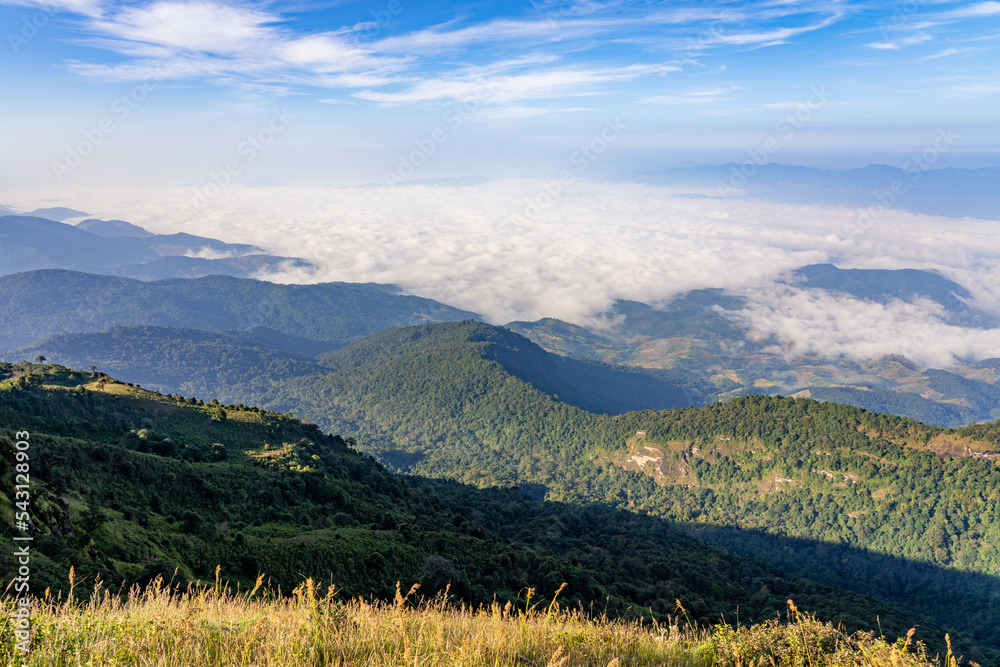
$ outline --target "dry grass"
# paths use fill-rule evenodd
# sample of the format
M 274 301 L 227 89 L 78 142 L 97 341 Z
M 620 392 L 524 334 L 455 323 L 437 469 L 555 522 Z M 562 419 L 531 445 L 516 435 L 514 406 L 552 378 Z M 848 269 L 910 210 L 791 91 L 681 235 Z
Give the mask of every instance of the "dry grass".
M 782 667 L 857 666 L 917 667 L 931 664 L 919 649 L 913 652 L 908 640 L 891 644 L 866 634 L 848 636 L 792 609 L 788 623 L 770 623 L 744 628 L 688 629 L 682 608 L 676 625 L 648 625 L 586 618 L 579 612 L 561 609 L 555 599 L 539 603 L 531 600 L 522 608 L 494 605 L 476 610 L 450 603 L 443 597 L 418 601 L 412 589 L 406 596 L 399 589 L 394 603 L 371 603 L 359 600 L 339 601 L 331 591 L 321 596 L 309 579 L 288 598 L 278 598 L 263 591 L 260 579 L 254 591 L 238 593 L 220 586 L 176 591 L 158 581 L 143 591 L 133 590 L 126 600 L 102 591 L 86 603 L 40 600 L 32 607 L 33 652 L 25 655 L 16 650 L 10 627 L 11 601 L 4 602 L 5 623 L 0 632 L 0 657 L 4 665 L 59 666 L 154 666 L 285 667 L 343 665 L 572 667 L 576 666 L 623 667 L 627 665 L 728 666 L 774 665 Z

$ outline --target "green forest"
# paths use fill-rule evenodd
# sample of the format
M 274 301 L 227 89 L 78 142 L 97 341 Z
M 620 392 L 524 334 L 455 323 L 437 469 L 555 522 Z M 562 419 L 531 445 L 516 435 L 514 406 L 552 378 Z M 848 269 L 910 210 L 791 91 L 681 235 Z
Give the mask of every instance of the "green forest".
M 174 582 L 211 581 L 216 565 L 230 582 L 251 586 L 258 573 L 266 573 L 270 586 L 288 592 L 309 575 L 352 596 L 392 598 L 396 581 L 421 583 L 428 596 L 448 586 L 452 594 L 472 604 L 523 599 L 528 588 L 553 592 L 566 582 L 562 599 L 579 608 L 623 618 L 664 618 L 681 602 L 697 623 L 708 624 L 724 618 L 749 622 L 775 618 L 789 600 L 849 629 L 881 627 L 887 636 L 900 636 L 913 626 L 935 648 L 949 625 L 895 604 L 781 569 L 766 560 L 740 556 L 691 536 L 680 523 L 595 503 L 537 502 L 527 491 L 510 487 L 481 488 L 448 480 L 396 474 L 354 449 L 352 440 L 326 434 L 316 426 L 266 409 L 161 394 L 125 384 L 99 373 L 38 364 L 0 365 L 0 421 L 30 433 L 32 517 L 36 551 L 32 564 L 32 590 L 67 591 L 69 567 L 74 569 L 78 594 L 100 578 L 106 587 L 121 588 L 161 576 Z M 954 639 L 968 654 L 993 665 L 997 655 L 990 643 L 957 630 Z M 8 427 L 0 436 L 4 488 L 12 488 L 14 431 Z M 0 565 L 7 578 L 14 568 L 11 546 L 5 546 Z M 4 498 L 4 531 L 11 535 L 11 499 Z

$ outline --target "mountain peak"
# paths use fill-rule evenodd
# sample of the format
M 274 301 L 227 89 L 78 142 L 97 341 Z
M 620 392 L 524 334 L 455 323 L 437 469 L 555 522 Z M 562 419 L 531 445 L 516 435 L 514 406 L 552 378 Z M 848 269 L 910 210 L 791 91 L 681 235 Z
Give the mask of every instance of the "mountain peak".
M 96 235 L 108 238 L 130 237 L 147 238 L 153 236 L 152 233 L 137 225 L 121 220 L 111 220 L 87 219 L 76 224 L 75 226 Z

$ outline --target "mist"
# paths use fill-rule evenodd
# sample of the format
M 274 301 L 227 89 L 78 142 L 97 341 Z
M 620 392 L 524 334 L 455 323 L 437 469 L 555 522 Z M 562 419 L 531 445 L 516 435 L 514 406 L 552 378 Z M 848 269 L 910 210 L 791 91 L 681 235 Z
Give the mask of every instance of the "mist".
M 415 185 L 356 187 L 224 187 L 207 197 L 205 188 L 61 190 L 58 204 L 84 210 L 97 217 L 129 220 L 157 233 L 183 232 L 255 245 L 275 254 L 306 259 L 316 265 L 315 271 L 296 270 L 259 277 L 276 282 L 303 283 L 336 281 L 393 283 L 405 291 L 479 313 L 495 324 L 552 317 L 595 328 L 616 298 L 659 304 L 691 289 L 712 287 L 738 290 L 750 296 L 750 307 L 737 317 L 760 338 L 775 338 L 784 354 L 816 353 L 870 357 L 899 352 L 942 367 L 961 359 L 1000 356 L 1000 332 L 949 326 L 931 303 L 880 305 L 775 285 L 792 270 L 806 264 L 832 262 L 843 268 L 911 268 L 935 270 L 970 290 L 976 309 L 1000 314 L 1000 244 L 994 222 L 921 215 L 885 208 L 875 214 L 850 207 L 800 205 L 712 197 L 713 192 L 635 184 L 552 179 L 495 181 L 465 186 Z M 50 204 L 55 193 L 8 192 L 8 203 L 26 208 Z

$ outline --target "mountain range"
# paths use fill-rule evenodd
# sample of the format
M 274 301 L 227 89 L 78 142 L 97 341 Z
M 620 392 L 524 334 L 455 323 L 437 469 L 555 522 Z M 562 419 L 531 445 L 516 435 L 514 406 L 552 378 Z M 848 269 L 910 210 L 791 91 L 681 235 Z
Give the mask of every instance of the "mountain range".
M 225 275 L 147 280 L 54 267 L 0 275 L 0 382 L 0 478 L 12 489 L 13 429 L 28 430 L 41 455 L 32 466 L 36 583 L 65 591 L 67 571 L 120 588 L 163 577 L 209 581 L 217 564 L 230 583 L 252 585 L 261 571 L 284 592 L 308 576 L 335 582 L 349 595 L 391 599 L 396 581 L 420 582 L 428 597 L 447 587 L 465 603 L 523 602 L 526 588 L 562 592 L 567 603 L 627 618 L 666 619 L 680 601 L 699 625 L 738 615 L 747 622 L 774 618 L 789 600 L 833 622 L 899 637 L 913 626 L 935 651 L 946 631 L 961 651 L 983 665 L 1000 666 L 1000 509 L 1000 361 L 986 359 L 946 369 L 923 368 L 900 356 L 865 360 L 786 357 L 734 315 L 754 305 L 748 291 L 694 290 L 662 305 L 618 300 L 606 315 L 607 326 L 587 328 L 553 319 L 494 326 L 472 313 L 379 284 L 285 285 Z M 954 327 L 997 329 L 995 315 L 977 308 L 967 289 L 932 271 L 844 269 L 823 263 L 802 267 L 783 278 L 785 287 L 879 303 L 928 301 Z M 75 226 L 24 216 L 6 216 L 19 244 L 64 241 L 62 263 L 104 240 L 107 262 L 162 247 L 163 238 L 123 221 L 83 220 Z M 0 553 L 0 574 L 14 572 L 10 550 Z M 223 244 L 217 252 L 254 252 L 256 248 Z M 6 492 L 1 510 L 11 519 L 14 505 Z M 184 237 L 181 250 L 212 239 Z
M 404 295 L 392 285 L 333 283 L 309 285 L 281 285 L 226 276 L 148 281 L 53 270 L 42 270 L 0 277 L 0 332 L 0 358 L 16 361 L 40 355 L 86 366 L 99 361 L 107 370 L 148 383 L 152 376 L 136 375 L 135 358 L 148 367 L 160 364 L 155 357 L 123 355 L 112 340 L 127 341 L 128 337 L 107 330 L 116 327 L 144 327 L 133 344 L 147 347 L 175 335 L 155 329 L 189 329 L 222 337 L 232 349 L 265 346 L 267 354 L 314 362 L 315 356 L 388 328 L 437 321 L 479 319 L 478 315 L 426 299 Z M 619 300 L 606 315 L 613 326 L 590 330 L 554 319 L 509 323 L 506 328 L 529 339 L 546 351 L 568 359 L 617 367 L 617 371 L 669 383 L 684 395 L 684 405 L 698 405 L 752 393 L 779 393 L 848 403 L 874 411 L 894 413 L 949 427 L 1000 417 L 1000 360 L 971 361 L 946 369 L 927 369 L 897 355 L 865 360 L 784 355 L 773 342 L 754 337 L 736 315 L 749 306 L 746 294 L 709 289 L 691 291 L 659 307 Z M 943 321 L 955 326 L 996 329 L 996 315 L 975 309 L 965 288 L 930 271 L 842 269 L 826 264 L 801 267 L 785 279 L 797 289 L 838 293 L 878 303 L 924 299 L 940 304 Z M 642 403 L 626 400 L 587 408 L 612 413 L 624 405 L 657 408 L 679 405 L 675 397 L 661 400 L 654 390 Z M 196 372 L 184 384 L 158 384 L 163 390 L 224 391 L 221 384 L 198 384 Z
M 0 215 L 0 275 L 47 268 L 68 269 L 148 280 L 176 277 L 197 277 L 216 274 L 246 277 L 267 273 L 276 273 L 289 267 L 310 268 L 310 264 L 302 260 L 270 255 L 260 248 L 251 245 L 226 243 L 213 239 L 181 233 L 165 235 L 153 234 L 140 227 L 124 221 L 88 219 L 72 225 L 37 215 Z

